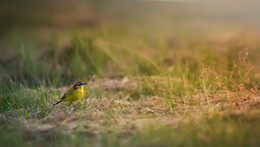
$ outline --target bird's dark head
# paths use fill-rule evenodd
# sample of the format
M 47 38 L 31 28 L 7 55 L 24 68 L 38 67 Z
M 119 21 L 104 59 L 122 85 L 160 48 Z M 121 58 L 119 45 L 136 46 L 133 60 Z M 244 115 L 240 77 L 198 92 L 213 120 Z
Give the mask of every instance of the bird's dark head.
M 79 82 L 75 83 L 73 87 L 82 86 L 88 84 L 86 83 Z

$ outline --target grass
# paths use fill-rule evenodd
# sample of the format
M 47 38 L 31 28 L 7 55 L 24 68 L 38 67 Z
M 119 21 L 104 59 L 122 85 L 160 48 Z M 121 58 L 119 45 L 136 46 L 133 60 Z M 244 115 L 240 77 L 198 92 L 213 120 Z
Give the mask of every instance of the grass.
M 258 146 L 259 142 L 259 129 L 257 124 L 259 124 L 259 95 L 244 88 L 237 91 L 219 89 L 218 85 L 210 78 L 211 71 L 207 69 L 202 72 L 198 87 L 195 85 L 184 86 L 190 82 L 180 80 L 178 84 L 184 85 L 177 89 L 174 88 L 170 89 L 167 83 L 177 83 L 168 77 L 136 77 L 110 80 L 109 79 L 94 78 L 90 81 L 83 99 L 81 102 L 76 102 L 72 107 L 65 103 L 60 104 L 56 107 L 49 106 L 56 101 L 67 88 L 56 89 L 47 87 L 33 88 L 21 84 L 17 81 L 1 87 L 1 93 L 6 93 L 1 98 L 1 133 L 6 135 L 1 139 L 4 144 L 14 146 L 20 145 L 29 146 L 41 144 L 43 146 L 49 145 L 56 146 L 156 146 L 192 146 Z M 176 90 L 183 90 L 178 97 Z M 202 77 L 205 72 L 207 73 L 206 77 Z
M 148 146 L 259 146 L 260 142 L 259 113 L 260 96 L 259 89 L 260 80 L 259 67 L 259 30 L 234 23 L 211 22 L 205 18 L 196 19 L 196 14 L 184 13 L 192 16 L 183 18 L 177 14 L 186 10 L 178 10 L 155 8 L 162 15 L 158 16 L 154 11 L 154 6 L 146 7 L 144 13 L 137 7 L 133 13 L 129 13 L 129 7 L 123 6 L 116 9 L 107 3 L 102 10 L 95 10 L 110 19 L 106 19 L 98 15 L 94 20 L 102 20 L 100 25 L 96 22 L 90 25 L 88 19 L 87 24 L 81 24 L 77 27 L 70 26 L 69 22 L 64 26 L 59 22 L 55 23 L 55 19 L 51 19 L 48 25 L 41 22 L 8 28 L 0 42 L 0 143 L 4 146 Z M 81 102 L 75 102 L 70 106 L 65 102 L 51 108 L 51 104 L 57 101 L 75 81 L 87 81 L 88 85 L 85 89 L 85 93 Z M 177 15 L 168 16 L 170 12 Z M 100 5 L 93 2 L 93 6 Z M 75 15 L 82 14 L 75 11 Z M 128 7 L 124 12 L 123 7 Z

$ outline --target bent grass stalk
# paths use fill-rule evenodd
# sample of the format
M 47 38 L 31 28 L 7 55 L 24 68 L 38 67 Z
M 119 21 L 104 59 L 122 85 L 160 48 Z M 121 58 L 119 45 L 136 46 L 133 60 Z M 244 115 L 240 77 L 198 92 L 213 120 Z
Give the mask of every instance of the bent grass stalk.
M 211 106 L 208 94 L 209 90 L 211 86 L 211 84 L 207 89 L 207 87 L 203 79 L 202 78 L 203 91 L 205 95 L 207 102 L 208 108 L 211 109 Z
M 171 112 L 174 112 L 172 111 L 172 107 L 171 103 L 170 103 L 168 98 L 166 94 L 164 92 L 164 97 L 169 109 L 170 109 Z

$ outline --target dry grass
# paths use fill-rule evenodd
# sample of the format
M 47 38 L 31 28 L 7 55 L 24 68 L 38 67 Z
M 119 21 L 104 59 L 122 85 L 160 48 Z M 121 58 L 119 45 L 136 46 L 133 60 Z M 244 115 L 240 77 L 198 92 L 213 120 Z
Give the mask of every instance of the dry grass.
M 250 146 L 260 146 L 260 108 L 259 39 L 260 33 L 258 28 L 249 28 L 239 24 L 235 21 L 227 23 L 212 20 L 195 12 L 195 10 L 182 5 L 169 7 L 164 4 L 155 7 L 152 2 L 147 5 L 143 3 L 130 5 L 123 3 L 119 3 L 117 8 L 111 2 L 103 6 L 98 3 L 88 3 L 85 8 L 82 3 L 72 6 L 67 2 L 57 8 L 54 1 L 48 12 L 43 7 L 39 10 L 39 14 L 29 13 L 30 9 L 21 14 L 18 18 L 24 17 L 25 22 L 21 22 L 32 28 L 16 25 L 8 31 L 0 42 L 0 141 L 3 146 L 129 146 Z M 88 82 L 83 99 L 71 105 L 64 102 L 58 105 L 51 107 L 71 86 L 76 81 Z M 33 3 L 22 9 L 17 8 L 17 12 L 32 7 Z M 45 21 L 41 19 L 46 16 L 52 16 Z M 39 21 L 30 24 L 34 19 Z M 15 14 L 10 20 L 15 19 Z

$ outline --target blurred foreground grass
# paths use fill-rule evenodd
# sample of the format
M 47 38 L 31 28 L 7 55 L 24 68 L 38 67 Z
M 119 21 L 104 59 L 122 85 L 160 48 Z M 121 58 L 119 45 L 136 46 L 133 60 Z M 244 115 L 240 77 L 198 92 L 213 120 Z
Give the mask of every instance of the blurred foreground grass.
M 260 130 L 259 104 L 260 100 L 259 85 L 260 81 L 259 66 L 260 47 L 259 40 L 260 36 L 259 29 L 251 25 L 239 23 L 233 20 L 229 22 L 198 17 L 190 8 L 178 3 L 170 7 L 144 3 L 137 5 L 131 3 L 114 5 L 104 4 L 102 11 L 96 7 L 99 3 L 91 3 L 95 9 L 87 9 L 78 5 L 73 9 L 67 9 L 67 3 L 58 10 L 48 7 L 48 13 L 57 14 L 48 19 L 45 15 L 29 14 L 13 15 L 11 18 L 23 18 L 29 21 L 10 25 L 2 24 L 7 30 L 2 30 L 0 47 L 1 51 L 0 58 L 0 143 L 5 146 L 134 146 L 259 146 Z M 80 80 L 89 82 L 82 102 L 69 106 L 65 103 L 61 104 L 56 107 L 50 107 L 69 87 L 74 82 Z M 69 22 L 61 18 L 62 12 L 66 12 Z

